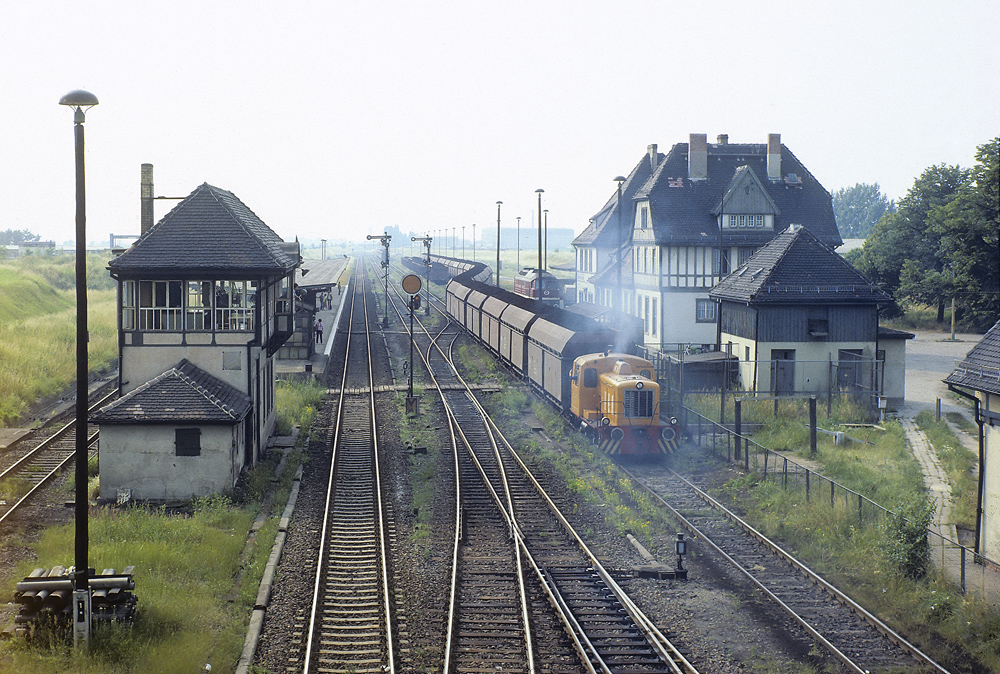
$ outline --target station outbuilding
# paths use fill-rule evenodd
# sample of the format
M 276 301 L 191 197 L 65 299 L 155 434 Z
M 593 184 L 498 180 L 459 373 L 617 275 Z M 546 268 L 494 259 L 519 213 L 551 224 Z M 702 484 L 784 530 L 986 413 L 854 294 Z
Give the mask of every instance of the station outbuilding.
M 879 310 L 891 303 L 891 297 L 854 268 L 807 229 L 793 224 L 777 235 L 712 289 L 708 296 L 718 304 L 718 348 L 738 361 L 738 387 L 744 391 L 765 392 L 778 396 L 813 394 L 823 397 L 852 394 L 860 404 L 898 409 L 905 399 L 905 343 L 913 334 L 878 326 Z
M 979 462 L 979 476 L 976 536 L 976 552 L 994 560 L 1000 559 L 1000 320 L 991 327 L 980 341 L 944 380 L 949 389 L 972 401 L 975 409 L 975 420 L 978 426 Z

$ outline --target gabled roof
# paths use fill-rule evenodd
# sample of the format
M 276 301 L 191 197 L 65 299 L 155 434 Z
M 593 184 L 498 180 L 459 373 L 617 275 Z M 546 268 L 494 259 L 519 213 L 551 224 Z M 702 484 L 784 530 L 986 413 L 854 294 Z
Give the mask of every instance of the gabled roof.
M 104 407 L 90 418 L 96 423 L 166 423 L 170 424 L 187 423 L 224 423 L 233 424 L 243 419 L 251 410 L 251 401 L 249 397 L 237 389 L 202 370 L 185 359 L 176 366 L 138 387 L 116 401 Z
M 987 331 L 979 343 L 970 350 L 964 360 L 960 362 L 949 376 L 944 379 L 945 383 L 966 387 L 974 390 L 1000 395 L 1000 320 Z
M 143 235 L 127 250 L 108 264 L 113 277 L 140 274 L 148 277 L 152 274 L 192 275 L 207 272 L 219 277 L 244 278 L 250 275 L 284 275 L 298 264 L 297 244 L 287 244 L 231 192 L 203 183 Z
M 597 214 L 592 217 L 587 228 L 573 240 L 573 245 L 586 245 L 607 248 L 615 248 L 619 239 L 619 214 L 618 191 L 616 186 L 610 198 Z M 655 152 L 655 146 L 651 146 L 648 151 L 632 170 L 621 187 L 621 204 L 624 208 L 621 212 L 621 226 L 624 231 L 620 235 L 623 241 L 629 242 L 634 221 L 634 209 L 633 198 L 637 191 L 646 183 L 653 171 L 651 157 L 655 154 L 657 165 L 663 164 L 664 154 Z
M 737 171 L 751 171 L 775 208 L 774 229 L 733 232 L 724 229 L 724 242 L 733 245 L 760 246 L 791 224 L 802 224 L 825 244 L 834 248 L 842 243 L 833 212 L 831 196 L 785 145 L 781 144 L 781 179 L 776 181 L 767 180 L 767 144 L 707 144 L 707 179 L 694 181 L 688 178 L 688 142 L 674 145 L 652 176 L 636 193 L 635 200 L 648 200 L 657 243 L 668 245 L 705 245 L 707 240 L 716 246 L 719 239 L 718 215 L 724 194 L 733 186 Z
M 726 277 L 710 291 L 709 298 L 751 304 L 800 304 L 804 303 L 843 304 L 887 304 L 891 302 L 890 296 L 872 283 L 830 248 L 826 246 L 804 227 L 790 226 L 753 255 L 748 261 Z

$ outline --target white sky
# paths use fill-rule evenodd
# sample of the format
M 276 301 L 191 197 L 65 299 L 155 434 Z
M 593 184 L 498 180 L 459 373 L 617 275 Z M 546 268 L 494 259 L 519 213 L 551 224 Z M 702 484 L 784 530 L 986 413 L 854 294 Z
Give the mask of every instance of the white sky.
M 503 225 L 530 224 L 540 186 L 551 226 L 581 230 L 614 190 L 613 176 L 627 173 L 654 142 L 662 153 L 693 133 L 729 134 L 730 142 L 762 142 L 774 131 L 830 192 L 859 182 L 878 182 L 893 199 L 901 197 L 924 168 L 939 163 L 973 166 L 975 147 L 1000 134 L 1000 4 L 994 0 L 735 2 L 630 1 L 356 2 L 35 0 L 0 4 L 0 229 L 26 229 L 58 242 L 74 239 L 73 112 L 56 104 L 70 89 L 88 89 L 101 99 L 86 120 L 88 240 L 106 243 L 109 233 L 138 233 L 140 164 L 153 163 L 157 195 L 185 196 L 204 181 L 233 192 L 284 239 L 361 239 L 390 225 L 418 232 L 465 226 L 494 226 L 497 200 L 503 200 Z

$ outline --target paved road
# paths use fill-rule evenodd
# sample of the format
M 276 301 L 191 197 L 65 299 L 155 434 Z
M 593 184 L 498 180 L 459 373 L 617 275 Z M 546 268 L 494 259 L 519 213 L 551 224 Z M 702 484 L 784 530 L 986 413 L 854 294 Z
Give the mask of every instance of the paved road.
M 967 334 L 956 334 L 956 341 L 950 341 L 950 333 L 914 330 L 915 339 L 907 341 L 906 352 L 905 395 L 906 407 L 911 408 L 912 416 L 924 409 L 933 409 L 937 398 L 942 398 L 942 412 L 956 412 L 963 413 L 972 421 L 972 413 L 968 408 L 953 402 L 946 385 L 942 381 L 980 340 L 983 335 Z M 908 416 L 907 412 L 903 412 L 903 416 Z

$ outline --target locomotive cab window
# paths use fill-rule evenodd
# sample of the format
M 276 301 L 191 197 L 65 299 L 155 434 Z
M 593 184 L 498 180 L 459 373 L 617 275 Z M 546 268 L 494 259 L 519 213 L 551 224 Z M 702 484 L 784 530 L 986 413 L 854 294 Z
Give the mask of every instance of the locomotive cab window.
M 585 368 L 584 371 L 583 386 L 589 388 L 595 388 L 598 384 L 598 373 L 596 368 Z
M 641 376 L 647 379 L 652 379 L 652 374 L 650 370 L 646 369 L 643 369 L 639 372 Z

